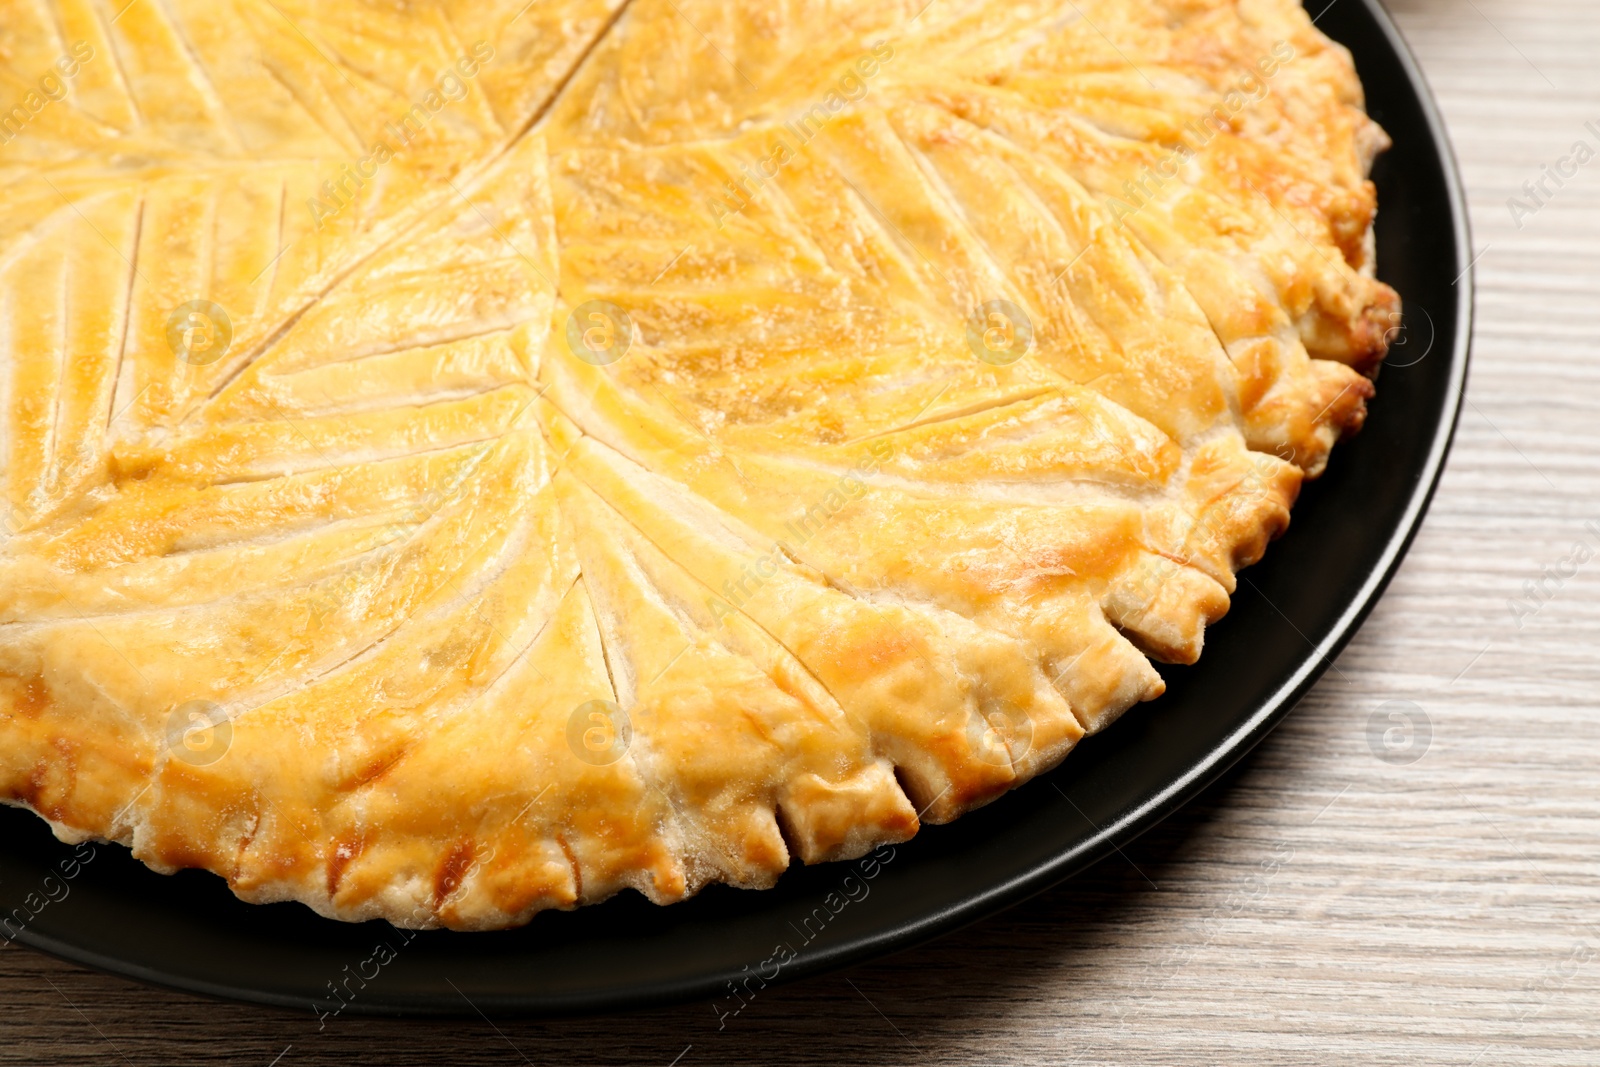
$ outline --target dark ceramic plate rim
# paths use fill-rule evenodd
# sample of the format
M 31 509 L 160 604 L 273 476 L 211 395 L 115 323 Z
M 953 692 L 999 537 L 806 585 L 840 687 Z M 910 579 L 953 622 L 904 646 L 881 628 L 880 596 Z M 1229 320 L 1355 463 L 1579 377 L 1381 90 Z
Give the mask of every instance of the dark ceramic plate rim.
M 789 981 L 911 947 L 1007 908 L 1091 866 L 1180 808 L 1263 739 L 1320 677 L 1367 617 L 1398 567 L 1421 524 L 1441 475 L 1460 413 L 1470 351 L 1473 304 L 1470 233 L 1462 185 L 1441 118 L 1412 54 L 1378 0 L 1331 0 L 1363 5 L 1405 78 L 1411 99 L 1424 121 L 1447 197 L 1453 260 L 1440 269 L 1461 270 L 1446 390 L 1420 462 L 1412 464 L 1414 483 L 1405 508 L 1345 609 L 1276 691 L 1256 706 L 1224 740 L 1197 754 L 1185 772 L 1165 782 L 1119 816 L 1047 859 L 950 904 L 801 953 L 775 980 Z M 473 1001 L 443 995 L 385 992 L 376 984 L 342 1009 L 354 1013 L 392 1015 L 467 1015 L 479 1010 L 524 1014 L 572 1014 L 625 1009 L 723 994 L 727 982 L 749 972 L 725 968 L 685 972 L 677 977 L 560 994 L 484 995 Z M 51 933 L 52 922 L 37 922 L 19 931 L 17 940 L 55 956 L 150 983 L 218 997 L 291 1008 L 335 1006 L 320 986 L 293 993 L 250 985 L 248 961 L 240 961 L 238 981 L 219 981 L 178 965 L 156 966 L 82 944 L 67 931 Z M 495 935 L 443 935 L 426 936 L 494 937 Z M 1042 780 L 1024 789 L 1046 787 Z M 1355 49 L 1359 65 L 1365 50 Z

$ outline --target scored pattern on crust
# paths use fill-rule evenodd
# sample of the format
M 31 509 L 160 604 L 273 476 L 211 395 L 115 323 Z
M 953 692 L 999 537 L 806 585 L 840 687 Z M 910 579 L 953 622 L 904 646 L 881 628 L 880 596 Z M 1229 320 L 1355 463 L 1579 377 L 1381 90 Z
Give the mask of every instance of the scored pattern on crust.
M 42 814 L 62 837 L 120 840 L 153 868 L 208 868 L 249 901 L 299 900 L 331 917 L 470 929 L 502 927 L 632 888 L 669 903 L 712 881 L 767 887 L 791 863 L 847 858 L 962 814 L 1058 763 L 1078 740 L 1164 688 L 1150 661 L 1193 663 L 1245 567 L 1285 528 L 1298 487 L 1361 422 L 1399 301 L 1373 274 L 1371 160 L 1383 146 L 1349 61 L 1290 0 L 1037 1 L 655 0 L 313 4 L 307 0 L 0 1 L 0 86 L 19 106 L 0 118 L 0 456 L 0 799 Z

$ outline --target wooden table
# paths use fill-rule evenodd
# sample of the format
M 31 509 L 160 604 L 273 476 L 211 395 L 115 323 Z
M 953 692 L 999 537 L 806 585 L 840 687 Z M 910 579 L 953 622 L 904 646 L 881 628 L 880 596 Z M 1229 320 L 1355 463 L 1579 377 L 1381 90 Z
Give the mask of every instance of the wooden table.
M 225 1004 L 140 986 L 12 947 L 0 952 L 0 1064 L 268 1064 L 706 1063 L 1436 1063 L 1445 1064 L 1600 1063 L 1600 620 L 1600 557 L 1545 585 L 1551 596 L 1535 614 L 1510 603 L 1566 557 L 1600 509 L 1600 159 L 1589 165 L 1532 218 L 1514 219 L 1506 199 L 1583 139 L 1600 148 L 1586 121 L 1600 122 L 1600 5 L 1593 0 L 1391 0 L 1444 106 L 1471 192 L 1481 282 L 1475 370 L 1453 458 L 1425 529 L 1385 600 L 1326 679 L 1253 757 L 1203 799 L 1100 869 L 973 928 L 885 961 L 769 992 L 720 1032 L 706 1003 L 624 1017 L 533 1023 L 489 1019 L 417 1024 L 342 1017 L 320 1032 L 314 1016 Z M 1369 720 L 1379 706 L 1398 699 L 1419 705 L 1432 734 L 1416 763 L 1383 762 L 1369 746 Z

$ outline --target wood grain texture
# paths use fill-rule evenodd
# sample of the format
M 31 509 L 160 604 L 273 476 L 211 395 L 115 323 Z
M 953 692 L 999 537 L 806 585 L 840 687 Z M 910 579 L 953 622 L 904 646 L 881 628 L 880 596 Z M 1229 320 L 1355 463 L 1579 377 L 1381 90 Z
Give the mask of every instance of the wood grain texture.
M 1535 1064 L 1600 1063 L 1600 557 L 1563 579 L 1541 610 L 1518 621 L 1509 604 L 1600 517 L 1600 360 L 1595 359 L 1600 283 L 1600 159 L 1591 164 L 1519 227 L 1506 200 L 1600 121 L 1600 7 L 1591 0 L 1391 0 L 1444 107 L 1471 192 L 1481 282 L 1476 361 L 1457 446 L 1427 525 L 1387 597 L 1331 673 L 1257 753 L 1203 799 L 1100 869 L 981 925 L 879 963 L 765 993 L 721 1032 L 709 1005 L 549 1024 L 493 1020 L 418 1024 L 339 1018 L 320 1031 L 314 1016 L 223 1004 L 135 985 L 11 947 L 0 951 L 0 1064 L 236 1064 L 743 1063 Z M 1368 740 L 1371 715 L 1390 700 L 1414 701 L 1426 716 L 1432 739 L 1409 766 L 1377 759 Z

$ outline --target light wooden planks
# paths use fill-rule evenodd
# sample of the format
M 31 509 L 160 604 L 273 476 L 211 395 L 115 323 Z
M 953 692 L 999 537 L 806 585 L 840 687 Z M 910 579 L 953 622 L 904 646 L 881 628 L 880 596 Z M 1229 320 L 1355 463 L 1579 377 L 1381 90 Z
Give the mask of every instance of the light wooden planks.
M 413 1025 L 342 1017 L 320 1032 L 315 1017 L 217 1003 L 137 986 L 12 948 L 0 952 L 0 1064 L 325 1064 L 704 1063 L 1575 1064 L 1600 1060 L 1600 558 L 1578 572 L 1519 630 L 1507 601 L 1564 555 L 1586 521 L 1600 518 L 1600 159 L 1518 229 L 1505 201 L 1600 123 L 1600 8 L 1590 0 L 1394 0 L 1394 7 L 1442 102 L 1467 176 L 1481 261 L 1477 361 L 1457 447 L 1427 526 L 1384 602 L 1326 680 L 1247 764 L 1200 802 L 1099 870 L 977 927 L 884 962 L 767 993 L 720 1032 L 708 1004 L 617 1018 L 534 1024 L 505 1020 Z M 1380 762 L 1368 746 L 1368 717 L 1387 700 L 1414 700 L 1432 724 L 1426 755 L 1409 767 Z

